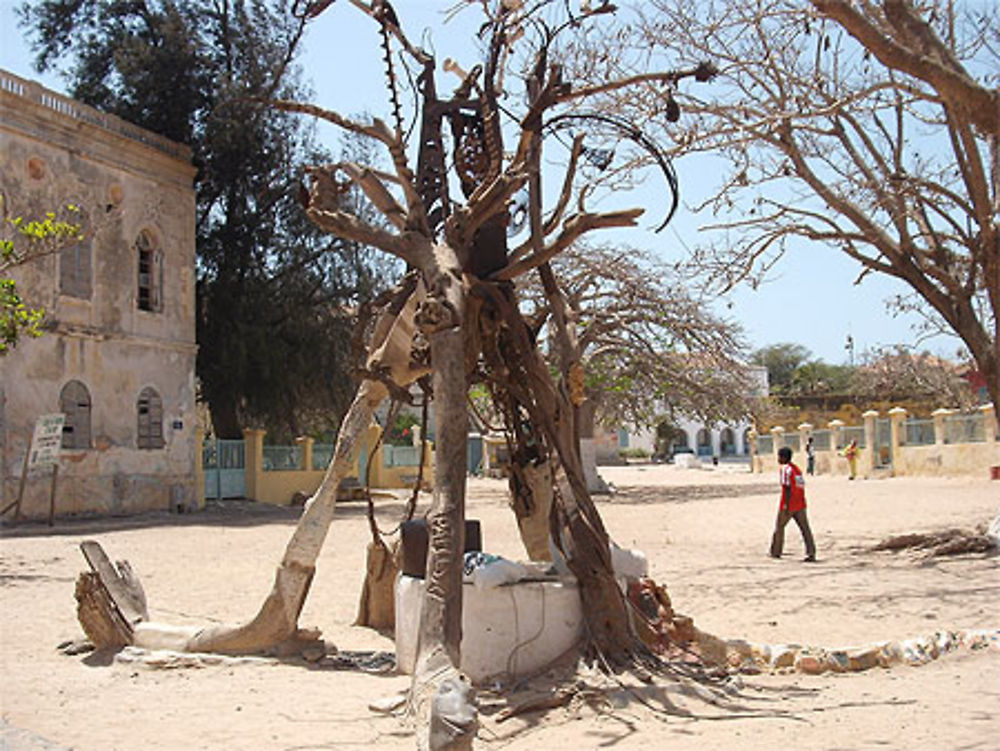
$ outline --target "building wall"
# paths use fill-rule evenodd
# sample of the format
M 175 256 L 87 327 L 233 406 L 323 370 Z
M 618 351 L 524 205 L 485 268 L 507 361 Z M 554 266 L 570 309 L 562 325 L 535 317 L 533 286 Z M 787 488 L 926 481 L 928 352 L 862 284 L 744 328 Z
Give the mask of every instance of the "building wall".
M 674 444 L 674 452 L 684 446 L 704 457 L 737 457 L 744 458 L 749 455 L 747 435 L 752 426 L 748 421 L 720 424 L 710 426 L 702 422 L 686 417 L 677 417 L 673 424 L 684 433 L 686 440 L 677 440 Z M 630 447 L 641 448 L 653 454 L 656 438 L 654 430 L 647 430 L 630 432 L 628 440 Z M 722 444 L 723 432 L 728 430 L 732 439 L 731 450 L 724 452 Z M 709 443 L 699 449 L 698 437 L 702 430 L 707 432 Z
M 704 457 L 729 457 L 748 458 L 750 453 L 748 434 L 752 427 L 749 420 L 710 425 L 686 415 L 676 415 L 672 422 L 674 426 L 683 431 L 685 439 L 676 441 L 673 447 L 674 451 L 685 446 Z M 620 448 L 642 449 L 652 455 L 656 450 L 656 433 L 654 429 L 633 427 L 625 431 L 615 431 L 598 436 L 598 464 L 617 463 L 617 453 Z M 749 397 L 766 397 L 769 390 L 767 369 L 761 366 L 749 365 L 747 371 L 749 381 L 746 390 Z M 703 430 L 709 441 L 699 448 L 698 438 Z M 725 451 L 722 438 L 724 434 L 731 439 Z
M 38 415 L 60 411 L 60 392 L 71 379 L 84 384 L 90 396 L 90 442 L 85 449 L 64 449 L 59 476 L 56 513 L 126 513 L 188 505 L 196 501 L 195 322 L 195 200 L 189 150 L 0 70 L 0 184 L 13 214 L 35 218 L 70 203 L 80 207 L 85 238 L 77 250 L 89 259 L 89 295 L 59 283 L 68 254 L 54 254 L 13 269 L 11 274 L 29 305 L 46 309 L 47 331 L 41 339 L 22 339 L 15 350 L 0 360 L 0 439 L 2 443 L 3 498 L 15 498 L 31 427 Z M 163 446 L 139 449 L 138 399 L 150 387 L 161 399 Z M 45 472 L 28 480 L 22 510 L 29 517 L 47 513 L 49 488 Z M 156 299 L 140 304 L 139 253 L 135 243 L 144 232 L 154 267 L 149 286 Z
M 979 408 L 977 418 L 982 424 L 977 440 L 949 440 L 946 421 L 959 414 L 957 410 L 939 409 L 934 412 L 933 443 L 908 445 L 905 439 L 906 409 L 897 407 L 882 413 L 872 410 L 863 413 L 863 426 L 845 426 L 838 419 L 829 423 L 828 449 L 816 449 L 816 474 L 849 475 L 849 464 L 843 456 L 843 448 L 849 439 L 845 431 L 863 429 L 864 441 L 860 442 L 856 468 L 859 477 L 912 476 L 991 478 L 1000 480 L 1000 432 L 991 403 Z M 752 444 L 751 472 L 770 472 L 778 470 L 777 452 L 783 445 L 793 449 L 793 458 L 804 470 L 806 465 L 803 447 L 808 437 L 816 433 L 812 425 L 804 422 L 796 432 L 788 433 L 778 425 L 762 436 L 756 436 Z M 891 428 L 889 435 L 878 437 L 876 425 L 879 420 L 889 420 Z

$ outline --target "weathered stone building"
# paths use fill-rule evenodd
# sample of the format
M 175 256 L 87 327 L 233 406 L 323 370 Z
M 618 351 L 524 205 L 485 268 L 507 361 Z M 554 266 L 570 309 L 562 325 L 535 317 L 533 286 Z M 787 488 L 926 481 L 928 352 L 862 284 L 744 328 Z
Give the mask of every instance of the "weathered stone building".
M 36 217 L 70 203 L 80 207 L 85 239 L 59 252 L 13 269 L 11 273 L 28 304 L 46 310 L 46 333 L 41 339 L 25 339 L 0 362 L 0 438 L 4 505 L 16 497 L 30 431 L 39 414 L 66 413 L 55 513 L 123 513 L 187 506 L 196 502 L 195 317 L 195 198 L 189 149 L 0 70 L 0 186 L 14 215 Z M 28 478 L 22 514 L 35 518 L 48 513 L 49 485 L 47 475 Z

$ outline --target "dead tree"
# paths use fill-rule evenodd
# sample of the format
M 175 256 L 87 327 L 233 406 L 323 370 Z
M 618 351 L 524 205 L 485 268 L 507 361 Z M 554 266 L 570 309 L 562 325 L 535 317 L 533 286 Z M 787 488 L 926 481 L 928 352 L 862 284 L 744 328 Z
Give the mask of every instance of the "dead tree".
M 408 359 L 420 361 L 428 347 L 438 430 L 434 502 L 428 519 L 431 532 L 427 592 L 421 620 L 420 661 L 435 650 L 445 654 L 457 666 L 460 635 L 460 552 L 464 495 L 467 391 L 474 379 L 488 384 L 513 443 L 519 449 L 530 443 L 540 462 L 551 462 L 554 491 L 553 538 L 579 582 L 588 618 L 588 650 L 612 662 L 635 658 L 637 642 L 629 627 L 625 605 L 611 568 L 607 534 L 585 486 L 578 448 L 576 411 L 581 399 L 579 350 L 550 261 L 591 229 L 633 226 L 642 209 L 597 213 L 585 209 L 586 190 L 579 193 L 576 212 L 566 212 L 574 195 L 577 160 L 583 148 L 582 138 L 575 139 L 562 189 L 553 209 L 545 216 L 541 192 L 541 157 L 546 128 L 561 107 L 613 89 L 659 82 L 674 85 L 683 77 L 710 78 L 711 67 L 647 74 L 594 87 L 574 88 L 548 56 L 559 34 L 610 10 L 608 5 L 550 29 L 536 9 L 511 12 L 501 2 L 486 20 L 490 43 L 484 63 L 466 73 L 452 63 L 461 80 L 450 99 L 437 96 L 434 58 L 411 45 L 381 4 L 354 3 L 368 11 L 422 68 L 418 81 L 422 99 L 417 170 L 409 168 L 401 131 L 378 121 L 365 125 L 311 105 L 278 101 L 274 106 L 312 115 L 378 141 L 388 152 L 394 169 L 388 175 L 361 165 L 342 163 L 312 169 L 308 214 L 317 225 L 339 236 L 375 246 L 405 261 L 419 275 L 414 335 Z M 505 158 L 499 98 L 512 45 L 532 25 L 542 33 L 527 80 L 528 108 L 518 120 L 517 144 Z M 562 354 L 559 381 L 554 382 L 537 347 L 532 328 L 519 311 L 513 281 L 537 270 L 544 283 Z M 340 210 L 336 199 L 344 180 L 359 186 L 393 230 L 368 224 Z M 506 245 L 511 199 L 521 190 L 527 190 L 528 238 L 513 250 Z M 456 202 L 450 194 L 442 129 L 446 122 L 453 135 L 452 157 L 465 202 Z
M 576 166 L 584 145 L 582 137 L 575 138 L 561 192 L 550 212 L 543 212 L 541 169 L 545 135 L 561 108 L 575 107 L 597 93 L 636 85 L 670 84 L 689 76 L 704 80 L 712 75 L 709 67 L 644 75 L 581 89 L 562 79 L 561 67 L 550 58 L 559 35 L 612 10 L 608 4 L 550 27 L 539 6 L 511 11 L 508 3 L 485 4 L 488 53 L 483 64 L 460 74 L 459 85 L 448 99 L 437 95 L 434 57 L 408 42 L 386 2 L 352 2 L 378 22 L 385 46 L 396 44 L 419 66 L 420 123 L 417 168 L 410 167 L 391 67 L 389 79 L 396 127 L 376 119 L 364 124 L 312 105 L 278 100 L 273 106 L 323 119 L 347 131 L 371 139 L 388 153 L 391 171 L 345 161 L 311 168 L 306 213 L 319 227 L 342 238 L 370 245 L 403 260 L 411 271 L 376 324 L 364 378 L 340 429 L 333 458 L 321 486 L 309 501 L 279 566 L 272 591 L 256 617 L 246 624 L 214 627 L 180 635 L 144 623 L 135 628 L 135 643 L 224 652 L 258 652 L 296 636 L 297 622 L 333 512 L 337 487 L 353 460 L 360 436 L 383 398 L 430 373 L 437 432 L 425 597 L 421 614 L 413 694 L 421 705 L 449 704 L 447 692 L 454 691 L 458 716 L 430 728 L 434 748 L 465 748 L 476 721 L 457 679 L 461 636 L 461 553 L 463 549 L 468 393 L 471 382 L 486 383 L 514 447 L 550 469 L 534 475 L 526 491 L 553 497 L 551 537 L 579 582 L 586 618 L 585 653 L 609 666 L 624 666 L 653 658 L 630 626 L 625 600 L 614 579 L 606 529 L 587 490 L 579 453 L 576 412 L 582 397 L 582 374 L 574 332 L 550 261 L 592 229 L 633 226 L 642 209 L 596 213 L 585 208 L 588 190 L 578 190 Z M 559 378 L 555 382 L 537 346 L 533 328 L 519 310 L 514 281 L 528 273 L 540 273 L 556 329 L 561 354 Z M 534 29 L 541 35 L 528 76 L 526 112 L 516 120 L 516 142 L 505 152 L 500 99 L 513 45 Z M 350 186 L 359 188 L 385 221 L 374 225 L 343 210 L 339 196 Z M 527 193 L 527 240 L 512 249 L 507 246 L 512 200 L 521 190 Z M 443 126 L 453 134 L 452 160 L 464 201 L 451 196 Z M 308 14 L 320 13 L 328 3 L 302 9 Z

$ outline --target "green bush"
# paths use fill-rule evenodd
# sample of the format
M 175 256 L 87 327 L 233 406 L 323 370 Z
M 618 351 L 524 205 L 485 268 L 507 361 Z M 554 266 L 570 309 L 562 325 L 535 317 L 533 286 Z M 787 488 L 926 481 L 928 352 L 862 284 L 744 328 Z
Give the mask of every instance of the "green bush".
M 412 415 L 406 414 L 402 414 L 397 416 L 393 423 L 386 432 L 384 439 L 385 444 L 397 446 L 413 446 L 413 427 L 420 425 L 420 420 Z
M 650 453 L 646 449 L 640 448 L 625 448 L 619 450 L 619 457 L 626 459 L 646 459 L 650 457 Z

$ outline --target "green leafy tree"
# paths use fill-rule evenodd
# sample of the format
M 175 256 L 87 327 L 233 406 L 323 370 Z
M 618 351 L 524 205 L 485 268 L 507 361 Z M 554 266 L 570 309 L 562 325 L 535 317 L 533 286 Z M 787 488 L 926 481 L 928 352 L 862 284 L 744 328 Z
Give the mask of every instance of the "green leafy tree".
M 309 97 L 295 60 L 304 22 L 294 17 L 280 0 L 222 0 L 209 4 L 187 0 L 80 0 L 72 3 L 44 0 L 21 6 L 22 21 L 34 34 L 39 69 L 71 59 L 67 74 L 71 96 L 192 147 L 196 167 L 198 277 L 197 372 L 217 435 L 237 438 L 246 424 L 263 426 L 276 438 L 333 430 L 352 393 L 351 333 L 356 309 L 377 290 L 384 271 L 370 263 L 369 251 L 319 232 L 305 218 L 297 201 L 303 164 L 330 160 L 315 146 L 313 129 L 300 119 L 264 105 L 264 99 Z
M 766 367 L 768 372 L 769 387 L 772 393 L 780 393 L 788 389 L 791 384 L 796 370 L 809 361 L 811 353 L 807 348 L 801 345 L 792 343 L 780 343 L 771 345 L 755 350 L 751 356 L 751 363 Z
M 787 386 L 786 393 L 794 395 L 824 395 L 844 394 L 850 391 L 855 370 L 852 366 L 832 365 L 820 360 L 815 360 L 804 363 L 795 369 Z
M 10 269 L 57 252 L 70 243 L 79 241 L 82 237 L 80 225 L 74 221 L 79 212 L 76 206 L 68 205 L 60 213 L 48 212 L 40 219 L 28 219 L 10 214 L 6 197 L 0 192 L 0 356 L 5 356 L 15 348 L 21 336 L 38 337 L 42 335 L 41 326 L 45 316 L 44 309 L 29 307 L 18 291 L 16 281 L 6 275 Z

